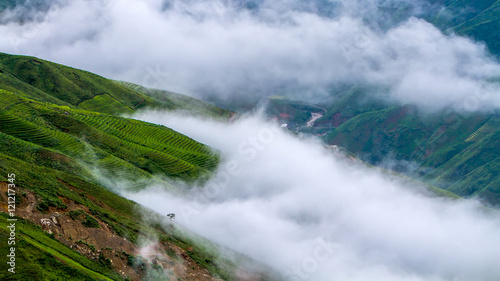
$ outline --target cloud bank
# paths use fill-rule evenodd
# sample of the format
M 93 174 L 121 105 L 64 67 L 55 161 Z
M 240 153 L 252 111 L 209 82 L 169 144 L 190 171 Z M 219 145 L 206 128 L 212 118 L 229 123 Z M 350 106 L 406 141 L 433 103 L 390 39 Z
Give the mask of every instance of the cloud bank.
M 211 0 L 171 1 L 149 0 L 92 1 L 76 0 L 72 1 L 59 1 L 48 11 L 23 24 L 13 20 L 15 11 L 3 12 L 0 28 L 0 50 L 4 52 L 32 55 L 92 71 L 111 78 L 131 81 L 151 87 L 167 89 L 196 96 L 217 96 L 221 98 L 257 98 L 290 92 L 299 92 L 301 96 L 325 96 L 338 84 L 367 84 L 381 87 L 393 98 L 402 103 L 414 103 L 429 107 L 441 107 L 463 101 L 473 95 L 480 103 L 477 108 L 487 105 L 497 107 L 500 103 L 497 84 L 492 82 L 500 75 L 500 65 L 488 53 L 485 46 L 462 37 L 444 35 L 431 24 L 411 16 L 420 16 L 429 8 L 424 1 L 390 1 L 362 0 L 354 1 L 340 0 L 334 1 L 314 0 L 261 1 Z M 393 7 L 409 7 L 404 19 L 396 23 L 382 11 Z
M 174 212 L 177 216 L 177 222 L 212 240 L 241 252 L 278 270 L 290 280 L 469 280 L 498 280 L 500 270 L 497 265 L 500 257 L 500 217 L 496 212 L 486 211 L 473 201 L 457 201 L 427 196 L 425 190 L 418 186 L 369 169 L 334 155 L 313 139 L 298 139 L 256 116 L 248 116 L 229 125 L 157 112 L 139 115 L 135 118 L 169 126 L 221 151 L 224 158 L 216 177 L 200 189 L 182 196 L 171 195 L 159 186 L 137 193 L 127 193 L 127 197 L 164 214 Z

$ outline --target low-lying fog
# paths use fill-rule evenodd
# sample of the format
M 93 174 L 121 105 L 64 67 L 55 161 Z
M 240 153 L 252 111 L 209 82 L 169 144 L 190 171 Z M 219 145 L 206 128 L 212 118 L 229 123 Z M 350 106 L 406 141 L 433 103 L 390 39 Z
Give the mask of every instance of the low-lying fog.
M 452 200 L 425 195 L 424 189 L 335 155 L 315 140 L 299 138 L 265 121 L 256 114 L 244 117 L 230 124 L 169 113 L 149 112 L 134 116 L 135 118 L 168 126 L 219 150 L 224 159 L 215 177 L 201 189 L 181 197 L 171 194 L 160 186 L 152 186 L 146 191 L 126 194 L 127 197 L 163 214 L 176 213 L 176 222 L 216 242 L 243 253 L 278 270 L 292 280 L 454 280 L 497 280 L 500 275 L 500 220 L 496 212 L 484 210 L 477 202 L 466 200 Z

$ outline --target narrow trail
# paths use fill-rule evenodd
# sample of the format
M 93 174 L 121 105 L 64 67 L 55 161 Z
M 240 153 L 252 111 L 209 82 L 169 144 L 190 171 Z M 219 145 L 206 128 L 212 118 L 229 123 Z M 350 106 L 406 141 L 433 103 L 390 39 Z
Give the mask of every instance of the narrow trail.
M 312 127 L 313 126 L 315 121 L 323 117 L 323 114 L 319 113 L 311 113 L 311 117 L 312 116 L 310 120 L 308 121 L 306 126 L 308 127 Z

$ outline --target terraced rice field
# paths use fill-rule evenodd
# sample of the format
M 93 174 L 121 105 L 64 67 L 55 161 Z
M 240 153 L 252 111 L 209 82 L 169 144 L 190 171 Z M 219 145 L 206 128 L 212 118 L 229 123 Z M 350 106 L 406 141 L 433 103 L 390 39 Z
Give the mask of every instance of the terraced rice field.
M 123 104 L 119 101 L 113 97 L 107 94 L 102 94 L 104 95 L 99 95 L 94 97 L 79 104 L 78 106 L 84 109 L 111 114 L 119 112 L 120 113 L 133 113 L 134 110 Z
M 474 142 L 479 140 L 499 130 L 500 130 L 500 119 L 496 117 L 493 117 L 475 132 L 468 138 L 467 137 L 466 142 Z
M 115 137 L 115 138 L 109 136 L 103 141 L 111 142 L 116 145 L 119 140 L 124 144 L 132 145 L 133 144 L 138 145 L 135 149 L 139 149 L 151 158 L 159 160 L 159 163 L 169 163 L 174 160 L 171 157 L 178 159 L 180 163 L 188 169 L 193 168 L 183 162 L 191 163 L 192 165 L 209 169 L 213 168 L 215 163 L 211 160 L 215 154 L 207 147 L 197 142 L 166 127 L 118 117 L 112 116 L 88 114 L 74 114 L 75 118 L 88 124 L 95 128 Z
M 193 140 L 166 127 L 100 113 L 74 109 L 62 106 L 54 106 L 20 97 L 7 92 L 0 95 L 0 132 L 46 148 L 56 149 L 63 154 L 76 158 L 81 158 L 85 162 L 90 163 L 94 161 L 99 168 L 124 177 L 132 177 L 138 175 L 142 177 L 157 173 L 189 180 L 194 179 L 207 174 L 218 165 L 218 157 L 210 148 Z

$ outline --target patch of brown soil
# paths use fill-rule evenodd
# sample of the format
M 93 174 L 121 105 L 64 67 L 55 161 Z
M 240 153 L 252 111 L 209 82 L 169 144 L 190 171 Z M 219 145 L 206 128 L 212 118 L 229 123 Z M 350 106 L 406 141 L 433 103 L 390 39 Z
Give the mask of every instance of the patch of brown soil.
M 87 207 L 66 198 L 61 198 L 68 207 L 63 210 L 49 209 L 48 213 L 43 213 L 36 209 L 39 199 L 32 191 L 16 186 L 16 195 L 22 197 L 21 204 L 16 207 L 15 215 L 28 220 L 42 227 L 44 231 L 54 234 L 54 238 L 76 251 L 97 262 L 100 256 L 109 259 L 113 269 L 124 277 L 133 280 L 142 280 L 146 275 L 146 271 L 152 268 L 160 268 L 169 274 L 172 280 L 197 280 L 202 281 L 221 280 L 212 276 L 206 269 L 202 268 L 188 256 L 183 249 L 173 244 L 162 244 L 158 243 L 145 250 L 140 248 L 126 239 L 115 234 L 111 227 L 98 218 L 94 217 L 99 223 L 100 228 L 90 228 L 83 226 L 81 220 L 73 220 L 69 215 L 69 211 L 81 210 L 86 214 L 93 217 Z M 7 213 L 8 208 L 6 192 L 8 188 L 6 182 L 0 182 L 0 211 Z M 140 256 L 149 264 L 145 267 L 130 264 L 128 256 Z M 96 198 L 85 196 L 91 200 Z

